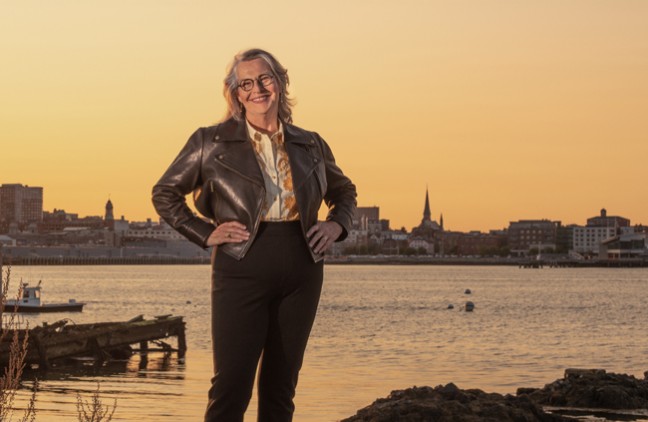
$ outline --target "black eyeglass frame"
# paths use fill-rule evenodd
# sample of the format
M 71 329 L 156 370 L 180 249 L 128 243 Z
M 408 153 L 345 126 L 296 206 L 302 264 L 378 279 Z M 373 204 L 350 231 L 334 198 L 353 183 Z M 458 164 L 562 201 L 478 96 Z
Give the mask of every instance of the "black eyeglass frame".
M 260 87 L 266 87 L 274 83 L 274 76 L 271 74 L 260 74 L 257 78 L 253 79 L 248 78 L 240 81 L 236 86 L 246 92 L 251 91 L 254 87 L 255 80 Z

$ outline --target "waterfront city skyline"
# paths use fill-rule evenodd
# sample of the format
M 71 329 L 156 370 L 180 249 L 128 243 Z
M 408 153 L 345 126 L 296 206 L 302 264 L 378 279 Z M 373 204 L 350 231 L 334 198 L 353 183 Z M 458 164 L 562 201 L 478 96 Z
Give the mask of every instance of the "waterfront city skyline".
M 80 218 L 95 217 L 118 220 L 123 219 L 131 223 L 144 223 L 149 219 L 152 221 L 162 220 L 157 215 L 146 217 L 142 219 L 134 219 L 119 212 L 119 204 L 115 205 L 109 197 L 101 208 L 100 212 L 98 211 L 93 214 L 81 214 L 74 209 L 64 206 L 47 209 L 43 207 L 42 212 L 56 213 L 58 211 L 63 211 L 67 214 L 75 215 Z M 436 216 L 430 214 L 429 197 L 426 191 L 424 202 L 425 205 L 421 207 L 419 215 L 423 217 L 416 225 L 411 227 L 401 226 L 394 226 L 391 222 L 391 218 L 380 211 L 380 205 L 376 204 L 368 206 L 364 204 L 358 204 L 358 210 L 361 216 L 370 209 L 380 215 L 380 220 L 385 220 L 390 221 L 390 230 L 398 230 L 405 228 L 407 232 L 414 230 L 421 225 L 423 220 L 430 220 L 440 225 L 441 229 L 452 232 L 460 232 L 461 230 L 452 228 L 444 227 L 444 215 Z M 598 217 L 607 213 L 608 209 L 605 207 L 590 215 L 584 216 L 578 221 L 563 221 L 555 219 L 550 216 L 539 216 L 535 221 L 541 220 L 554 222 L 558 221 L 562 226 L 572 225 L 581 226 L 585 224 L 586 220 Z M 480 230 L 484 232 L 497 231 L 508 228 L 511 223 L 532 220 L 524 218 L 518 218 L 513 220 L 508 221 L 500 227 L 493 227 Z M 613 218 L 620 217 L 625 218 L 625 214 L 619 209 L 613 208 L 609 216 Z M 42 196 L 46 189 L 42 186 L 24 186 L 20 184 L 14 184 L 26 188 L 41 190 L 38 196 Z M 644 222 L 629 220 L 632 226 L 643 226 Z M 321 218 L 325 218 L 326 207 L 321 208 Z M 12 184 L 3 183 L 0 179 L 0 187 L 12 186 Z
M 648 107 L 648 3 L 640 1 L 519 2 L 499 0 L 487 3 L 478 1 L 332 2 L 315 5 L 283 0 L 262 14 L 249 13 L 267 3 L 236 4 L 152 2 L 58 2 L 54 5 L 29 0 L 5 3 L 0 18 L 0 52 L 4 58 L 0 88 L 4 96 L 0 108 L 1 182 L 45 187 L 44 210 L 60 208 L 83 215 L 101 215 L 108 197 L 116 204 L 116 215 L 138 221 L 156 217 L 150 202 L 150 189 L 196 127 L 216 123 L 224 112 L 221 85 L 225 67 L 237 51 L 256 46 L 272 51 L 289 69 L 292 96 L 296 97 L 295 124 L 319 132 L 330 144 L 341 167 L 358 186 L 360 206 L 378 206 L 394 228 L 419 225 L 425 191 L 428 186 L 433 220 L 443 213 L 446 229 L 462 231 L 499 229 L 516 220 L 545 218 L 579 225 L 605 207 L 612 214 L 629 218 L 635 224 L 648 222 L 648 200 L 642 193 L 645 170 L 640 159 L 648 153 L 644 112 Z

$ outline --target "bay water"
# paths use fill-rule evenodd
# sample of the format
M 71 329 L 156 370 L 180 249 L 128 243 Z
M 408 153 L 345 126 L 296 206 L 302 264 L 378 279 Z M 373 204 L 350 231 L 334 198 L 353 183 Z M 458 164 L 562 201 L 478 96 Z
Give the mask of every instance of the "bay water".
M 327 265 L 318 315 L 307 350 L 296 397 L 295 421 L 336 421 L 354 414 L 357 410 L 396 389 L 453 382 L 461 388 L 478 388 L 489 392 L 514 393 L 518 387 L 540 387 L 562 376 L 566 368 L 601 368 L 642 378 L 648 367 L 648 270 L 637 268 L 560 268 L 524 269 L 500 266 L 371 266 Z M 146 318 L 170 313 L 186 318 L 188 351 L 183 361 L 174 354 L 151 353 L 146 362 L 136 354 L 130 360 L 111 362 L 100 368 L 78 364 L 36 374 L 41 381 L 37 399 L 38 421 L 76 421 L 77 394 L 88 400 L 99 384 L 103 403 L 117 406 L 113 421 L 199 421 L 203 416 L 212 369 L 210 327 L 210 267 L 204 266 L 18 266 L 11 268 L 12 287 L 16 289 L 20 281 L 34 284 L 42 280 L 44 301 L 66 303 L 70 297 L 87 303 L 82 313 L 45 314 L 22 316 L 22 323 L 32 326 L 67 318 L 69 324 L 128 320 L 142 313 Z M 256 398 L 252 399 L 245 421 L 256 421 Z M 462 310 L 468 300 L 475 304 L 473 313 Z M 23 404 L 28 391 L 21 391 L 18 406 Z

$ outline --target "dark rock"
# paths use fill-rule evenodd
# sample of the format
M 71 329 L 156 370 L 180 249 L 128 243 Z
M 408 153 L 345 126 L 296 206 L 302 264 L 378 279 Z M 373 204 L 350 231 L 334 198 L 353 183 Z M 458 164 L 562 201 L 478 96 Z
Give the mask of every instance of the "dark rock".
M 631 375 L 608 373 L 600 369 L 566 369 L 564 378 L 557 380 L 541 389 L 518 389 L 517 396 L 526 396 L 539 405 L 562 406 L 585 408 L 625 409 L 648 409 L 648 380 L 644 379 L 640 380 Z
M 502 395 L 495 393 L 488 393 L 475 389 L 463 390 L 451 383 L 444 386 L 430 387 L 415 387 L 404 390 L 393 391 L 387 398 L 378 399 L 371 405 L 358 411 L 356 415 L 343 420 L 342 422 L 424 422 L 428 421 L 443 422 L 553 422 L 572 420 L 546 413 L 526 396 L 517 397 L 509 395 Z
M 628 411 L 636 409 L 648 409 L 648 370 L 641 380 L 629 375 L 609 373 L 601 369 L 566 369 L 563 379 L 559 379 L 541 388 L 518 388 L 516 396 L 487 393 L 475 389 L 463 390 L 451 383 L 444 386 L 430 387 L 417 387 L 394 391 L 386 398 L 377 399 L 372 405 L 358 411 L 356 415 L 341 422 L 390 422 L 394 421 L 413 422 L 433 421 L 438 422 L 491 422 L 574 421 L 574 418 L 560 416 L 557 411 L 565 413 L 574 412 L 579 413 L 578 409 L 597 409 L 596 414 L 611 416 L 617 413 L 627 420 Z M 541 406 L 554 406 L 553 413 L 545 413 Z
M 538 388 L 518 388 L 517 393 L 517 395 L 528 395 L 540 389 Z

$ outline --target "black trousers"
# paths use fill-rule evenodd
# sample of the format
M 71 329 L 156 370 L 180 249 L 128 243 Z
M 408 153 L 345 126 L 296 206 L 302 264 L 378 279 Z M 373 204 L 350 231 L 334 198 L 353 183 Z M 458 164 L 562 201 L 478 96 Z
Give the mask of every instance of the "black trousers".
M 241 422 L 251 397 L 256 371 L 259 365 L 258 394 L 258 422 L 291 421 L 294 410 L 293 400 L 304 353 L 318 306 L 323 277 L 323 262 L 313 263 L 299 222 L 277 223 L 262 223 L 252 246 L 244 258 L 239 261 L 224 253 L 216 252 L 213 262 L 212 293 L 212 331 L 214 371 L 205 418 L 205 422 Z

